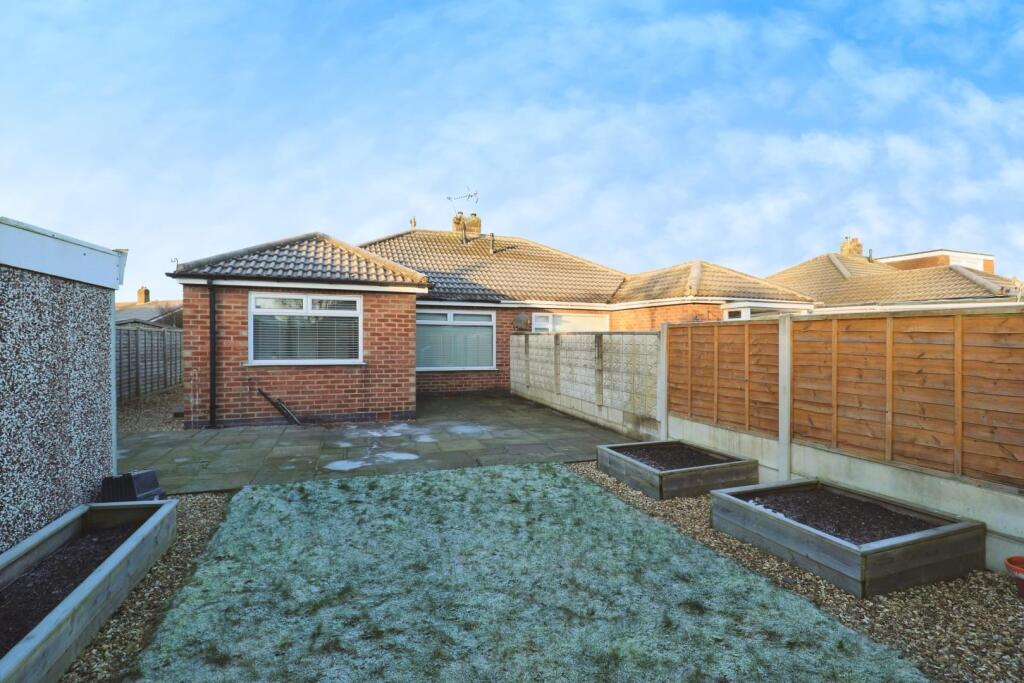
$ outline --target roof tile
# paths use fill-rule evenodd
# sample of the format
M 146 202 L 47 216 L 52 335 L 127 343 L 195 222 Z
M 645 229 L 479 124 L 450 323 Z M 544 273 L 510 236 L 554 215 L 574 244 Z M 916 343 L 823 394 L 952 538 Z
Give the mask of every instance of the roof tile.
M 321 233 L 310 233 L 178 265 L 177 269 L 169 275 L 176 278 L 189 277 L 214 277 L 232 279 L 263 279 L 296 281 L 351 282 L 388 285 L 395 284 L 423 285 L 427 278 L 422 274 L 357 247 L 352 246 Z
M 768 277 L 767 280 L 807 294 L 826 305 L 851 305 L 888 304 L 959 299 L 995 298 L 1012 294 L 1017 289 L 1010 279 L 977 271 L 970 271 L 992 285 L 991 289 L 1004 290 L 1003 294 L 998 294 L 964 276 L 953 265 L 904 270 L 860 256 L 833 254 L 823 254 Z M 850 278 L 843 277 L 829 257 L 837 258 L 851 274 Z

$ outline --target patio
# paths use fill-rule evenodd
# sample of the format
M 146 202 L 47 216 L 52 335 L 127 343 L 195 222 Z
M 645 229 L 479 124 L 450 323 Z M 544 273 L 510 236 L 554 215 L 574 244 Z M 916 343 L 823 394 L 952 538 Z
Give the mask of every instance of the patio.
M 156 469 L 162 487 L 170 494 L 236 489 L 249 484 L 262 484 L 491 465 L 593 460 L 597 444 L 621 441 L 623 436 L 516 397 L 463 396 L 420 399 L 418 420 L 406 423 L 362 423 L 322 426 L 266 426 L 171 432 L 130 433 L 119 435 L 118 472 L 147 468 Z

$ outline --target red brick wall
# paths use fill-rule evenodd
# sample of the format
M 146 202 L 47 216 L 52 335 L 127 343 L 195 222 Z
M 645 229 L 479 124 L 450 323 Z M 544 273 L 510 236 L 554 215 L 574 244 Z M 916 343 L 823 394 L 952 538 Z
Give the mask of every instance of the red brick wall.
M 687 322 L 698 319 L 703 320 L 721 320 L 723 316 L 721 306 L 717 304 L 677 304 L 671 305 L 613 311 L 611 315 L 610 326 L 611 331 L 657 331 L 663 323 Z
M 588 311 L 579 311 L 555 309 L 511 308 L 491 309 L 473 308 L 482 312 L 496 312 L 496 371 L 422 371 L 417 373 L 417 391 L 421 394 L 450 394 L 468 392 L 508 392 L 510 388 L 510 372 L 509 365 L 510 335 L 514 332 L 513 321 L 516 315 L 523 313 L 530 315 L 535 312 L 570 313 L 584 313 Z
M 363 299 L 363 365 L 308 365 L 248 366 L 248 287 L 217 287 L 218 374 L 217 379 L 217 415 L 220 426 L 284 421 L 281 415 L 257 392 L 258 387 L 284 402 L 303 420 L 347 419 L 406 419 L 414 417 L 416 385 L 415 360 L 415 294 L 279 289 L 301 294 L 360 294 Z M 186 285 L 184 289 L 183 340 L 183 365 L 186 390 L 185 421 L 189 426 L 204 426 L 209 418 L 209 294 L 206 286 Z M 193 412 L 190 399 L 194 390 L 198 398 Z

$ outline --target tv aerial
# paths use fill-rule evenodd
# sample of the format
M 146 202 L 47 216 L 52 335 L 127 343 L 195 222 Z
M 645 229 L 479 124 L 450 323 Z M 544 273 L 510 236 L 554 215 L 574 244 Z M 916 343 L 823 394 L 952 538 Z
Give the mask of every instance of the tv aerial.
M 458 208 L 455 202 L 467 202 L 472 201 L 474 207 L 478 202 L 480 192 L 471 190 L 467 185 L 467 190 L 465 194 L 454 196 L 448 196 L 446 197 L 452 206 L 452 210 L 457 212 Z

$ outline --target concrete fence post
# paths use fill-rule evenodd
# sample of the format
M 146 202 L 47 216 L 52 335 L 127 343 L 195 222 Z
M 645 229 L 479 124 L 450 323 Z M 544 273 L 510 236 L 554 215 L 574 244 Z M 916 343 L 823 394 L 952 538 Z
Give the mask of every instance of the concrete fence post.
M 554 387 L 554 392 L 556 396 L 561 395 L 561 382 L 560 378 L 561 362 L 561 335 L 556 333 L 553 340 L 553 353 Z
M 530 351 L 530 344 L 529 346 L 530 337 L 530 333 L 523 333 L 523 348 L 524 370 L 525 379 L 524 380 L 525 387 L 528 391 L 531 385 Z
M 596 398 L 596 405 L 600 407 L 604 405 L 604 344 L 605 334 L 601 333 L 595 333 L 595 374 L 594 378 Z
M 656 401 L 659 426 L 659 437 L 664 440 L 668 438 L 669 431 L 668 418 L 668 333 L 669 327 L 668 323 L 663 323 L 660 328 L 659 339 L 659 349 L 657 367 Z
M 792 397 L 792 316 L 788 314 L 781 314 L 778 321 L 778 348 L 779 352 L 778 365 L 779 388 L 778 397 L 778 479 L 784 481 L 791 478 L 791 419 Z

